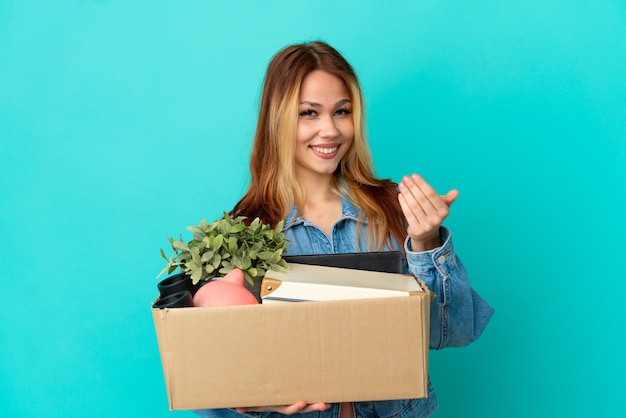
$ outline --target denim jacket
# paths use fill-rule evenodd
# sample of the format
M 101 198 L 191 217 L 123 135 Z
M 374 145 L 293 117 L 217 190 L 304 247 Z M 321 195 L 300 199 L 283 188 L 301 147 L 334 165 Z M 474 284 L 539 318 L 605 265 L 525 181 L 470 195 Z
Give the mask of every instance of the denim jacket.
M 440 230 L 442 245 L 432 250 L 423 252 L 412 252 L 409 237 L 403 242 L 406 253 L 406 272 L 419 277 L 436 296 L 431 303 L 430 334 L 430 349 L 463 346 L 475 341 L 481 334 L 493 313 L 493 309 L 472 289 L 465 269 L 456 254 L 451 239 L 451 233 L 443 226 Z M 295 207 L 285 221 L 285 235 L 289 242 L 287 246 L 287 255 L 343 253 L 367 251 L 367 228 L 361 227 L 356 238 L 360 210 L 344 197 L 342 201 L 342 215 L 332 227 L 330 236 L 317 226 L 301 217 L 296 217 Z M 419 399 L 361 402 L 354 403 L 356 417 L 379 418 L 428 417 L 439 405 L 429 380 L 428 385 L 428 397 Z M 215 409 L 195 411 L 198 415 L 209 418 L 234 418 L 243 416 L 230 409 Z M 327 411 L 299 414 L 298 418 L 339 418 L 339 404 L 334 404 Z M 284 416 L 277 413 L 248 413 L 248 415 L 266 418 L 276 418 Z M 386 250 L 402 250 L 401 245 L 394 240 L 392 249 L 387 246 Z

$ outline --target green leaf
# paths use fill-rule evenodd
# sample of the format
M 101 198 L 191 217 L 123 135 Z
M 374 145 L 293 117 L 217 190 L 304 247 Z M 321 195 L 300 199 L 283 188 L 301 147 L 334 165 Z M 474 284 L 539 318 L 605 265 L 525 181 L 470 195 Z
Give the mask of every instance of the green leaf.
M 261 260 L 267 261 L 272 259 L 274 256 L 274 252 L 265 250 L 267 251 L 262 251 L 257 254 L 258 258 Z
M 214 255 L 210 261 L 210 264 L 215 268 L 217 268 L 220 264 L 222 260 L 222 257 L 218 254 L 214 254 Z
M 220 274 L 225 275 L 227 274 L 235 268 L 230 265 L 222 267 L 219 271 Z
M 223 220 L 220 222 L 219 229 L 222 234 L 228 234 L 230 231 L 231 226 L 228 220 Z
M 216 222 L 213 222 L 207 227 L 206 232 L 208 234 L 213 234 L 213 232 L 217 229 L 219 225 L 219 221 L 214 221 Z
M 199 264 L 201 263 L 201 258 L 199 249 L 196 247 L 190 249 L 192 259 L 194 263 Z
M 281 251 L 279 250 L 275 252 L 274 251 L 272 258 L 268 261 L 271 263 L 277 263 L 280 261 L 281 257 Z
M 246 225 L 244 224 L 236 224 L 234 225 L 233 225 L 230 232 L 233 233 L 239 233 L 245 230 L 246 229 Z
M 185 242 L 181 241 L 172 241 L 172 247 L 176 250 L 188 250 L 189 248 L 187 244 Z
M 191 259 L 191 255 L 190 251 L 183 251 L 179 253 L 177 257 L 179 261 L 186 261 L 190 259 Z M 173 260 L 176 255 L 177 254 L 173 254 L 172 259 Z
M 204 263 L 206 263 L 210 261 L 214 257 L 215 251 L 211 250 L 208 251 L 202 254 L 201 261 Z
M 224 240 L 224 236 L 222 234 L 218 234 L 220 235 L 215 236 L 211 245 L 212 249 L 216 251 L 223 245 Z
M 204 233 L 203 229 L 200 228 L 195 226 L 188 226 L 187 229 L 188 230 L 191 232 L 196 233 L 200 233 L 200 234 Z
M 191 277 L 194 283 L 196 283 L 201 279 L 202 275 L 202 269 L 196 269 L 192 271 Z
M 156 276 L 156 280 L 157 279 L 163 275 L 166 271 L 168 271 L 169 266 L 166 266 L 166 267 L 162 269 L 158 275 Z
M 272 263 L 269 267 L 273 270 L 277 272 L 283 273 L 287 273 L 289 269 L 289 268 L 279 264 Z
M 238 245 L 237 238 L 232 236 L 228 238 L 228 250 L 230 253 L 234 253 L 237 252 L 238 248 Z
M 244 254 L 241 260 L 241 269 L 243 270 L 247 270 L 252 267 L 252 263 L 250 257 L 246 254 Z
M 252 277 L 246 272 L 248 271 L 244 271 L 244 277 L 247 282 L 252 286 L 254 286 L 254 281 Z

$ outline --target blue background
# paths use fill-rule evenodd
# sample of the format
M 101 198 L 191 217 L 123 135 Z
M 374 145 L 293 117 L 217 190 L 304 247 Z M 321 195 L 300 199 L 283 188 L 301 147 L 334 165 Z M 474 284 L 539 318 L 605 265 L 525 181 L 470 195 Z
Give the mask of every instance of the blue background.
M 367 104 L 368 130 L 379 176 L 399 180 L 404 173 L 419 172 L 442 193 L 453 187 L 461 192 L 447 223 L 475 287 L 498 311 L 481 339 L 470 347 L 431 352 L 431 376 L 442 404 L 435 417 L 616 416 L 623 412 L 624 356 L 620 344 L 624 317 L 626 227 L 623 216 L 626 176 L 626 1 L 513 0 L 360 2 L 196 1 L 69 1 L 45 2 L 4 0 L 0 2 L 0 270 L 0 417 L 55 417 L 192 416 L 190 412 L 169 412 L 150 310 L 156 291 L 156 275 L 164 265 L 158 248 L 167 248 L 166 236 L 177 236 L 186 226 L 217 217 L 236 202 L 246 188 L 248 159 L 263 73 L 270 57 L 288 43 L 317 39 L 327 40 L 346 56 L 360 75 Z

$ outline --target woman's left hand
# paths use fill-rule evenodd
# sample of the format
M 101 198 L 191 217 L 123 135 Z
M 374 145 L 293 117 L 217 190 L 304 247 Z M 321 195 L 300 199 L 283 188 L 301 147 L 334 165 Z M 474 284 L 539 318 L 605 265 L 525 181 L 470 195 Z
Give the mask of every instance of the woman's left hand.
M 399 184 L 400 192 L 398 198 L 403 212 L 408 224 L 407 233 L 411 240 L 412 250 L 418 252 L 431 250 L 441 245 L 439 229 L 449 212 L 449 208 L 458 196 L 458 190 L 451 190 L 445 195 L 441 196 L 422 178 L 416 174 L 405 176 Z
M 323 403 L 307 404 L 304 400 L 291 405 L 272 406 L 260 407 L 234 408 L 239 413 L 244 414 L 248 412 L 277 412 L 284 415 L 288 415 L 320 411 L 324 411 L 330 408 L 331 405 L 327 403 Z

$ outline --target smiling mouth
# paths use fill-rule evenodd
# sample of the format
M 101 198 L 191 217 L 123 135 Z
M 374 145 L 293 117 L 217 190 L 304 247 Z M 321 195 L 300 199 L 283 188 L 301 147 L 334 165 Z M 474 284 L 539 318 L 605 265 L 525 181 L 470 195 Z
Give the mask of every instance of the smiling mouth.
M 322 154 L 331 154 L 337 151 L 339 145 L 335 145 L 337 146 L 329 147 L 321 147 L 311 146 L 311 149 L 316 152 Z

